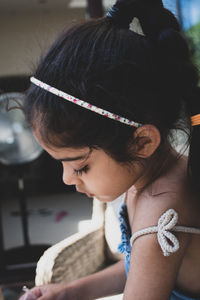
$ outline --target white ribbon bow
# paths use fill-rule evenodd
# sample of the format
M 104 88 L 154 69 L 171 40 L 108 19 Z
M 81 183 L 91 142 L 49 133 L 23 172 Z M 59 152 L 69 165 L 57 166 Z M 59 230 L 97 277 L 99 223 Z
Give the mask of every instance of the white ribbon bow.
M 161 216 L 158 222 L 157 233 L 158 241 L 163 252 L 164 256 L 168 256 L 172 253 L 176 252 L 179 248 L 179 242 L 175 235 L 168 231 L 172 231 L 177 223 L 178 219 L 178 215 L 176 211 L 173 209 L 169 209 Z
M 177 251 L 179 248 L 179 242 L 177 238 L 169 231 L 181 231 L 176 229 L 180 227 L 181 226 L 174 226 L 177 224 L 178 218 L 178 213 L 173 209 L 169 209 L 160 217 L 158 222 L 158 226 L 156 226 L 145 228 L 134 233 L 131 238 L 130 241 L 131 246 L 136 238 L 142 235 L 148 234 L 155 233 L 157 232 L 157 236 L 159 244 L 162 250 L 164 256 L 168 256 L 173 253 Z

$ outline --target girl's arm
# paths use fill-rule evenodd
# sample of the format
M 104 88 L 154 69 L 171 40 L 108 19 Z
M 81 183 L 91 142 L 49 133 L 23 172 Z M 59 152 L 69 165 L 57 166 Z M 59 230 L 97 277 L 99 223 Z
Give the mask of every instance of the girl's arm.
M 122 260 L 107 268 L 94 274 L 88 276 L 78 280 L 73 283 L 72 284 L 79 287 L 78 299 L 85 300 L 90 300 L 96 299 L 107 296 L 121 294 L 124 290 L 124 289 L 126 281 L 126 274 L 124 265 L 124 261 Z
M 129 275 L 128 276 L 124 292 L 124 300 L 141 300 L 139 299 L 148 300 L 169 300 L 171 293 L 175 286 L 178 273 L 184 256 L 190 240 L 191 235 L 184 233 L 174 233 L 178 239 L 180 248 L 174 253 L 169 256 L 164 256 L 158 241 L 156 232 L 154 233 L 138 237 L 135 241 L 134 241 L 131 254 Z M 135 222 L 143 220 L 144 227 L 140 223 L 138 229 L 138 224 L 133 224 L 133 233 L 139 229 L 143 228 L 156 224 L 155 220 L 162 214 L 161 209 L 157 209 L 154 204 L 154 209 L 149 219 L 150 212 L 147 215 L 146 210 L 135 214 Z
M 124 265 L 124 261 L 119 261 L 113 265 L 103 270 L 93 274 L 74 281 L 68 284 L 52 284 L 36 287 L 30 290 L 37 298 L 37 299 L 44 300 L 91 300 L 100 298 L 106 296 L 114 295 L 122 293 L 124 289 L 126 280 L 126 275 Z M 25 294 L 20 300 L 24 300 L 26 296 Z

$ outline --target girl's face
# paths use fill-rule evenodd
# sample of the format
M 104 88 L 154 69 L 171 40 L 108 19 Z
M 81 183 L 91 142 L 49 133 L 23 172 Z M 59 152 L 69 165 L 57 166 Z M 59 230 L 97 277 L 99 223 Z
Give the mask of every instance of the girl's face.
M 75 149 L 71 148 L 57 148 L 44 145 L 38 138 L 38 140 L 41 145 L 53 158 L 62 163 L 63 169 L 63 180 L 66 185 L 75 185 L 77 191 L 86 194 L 90 197 L 94 197 L 103 202 L 108 202 L 114 200 L 129 189 L 139 179 L 141 172 L 141 166 L 137 165 L 128 165 L 117 162 L 114 160 L 102 150 L 97 150 L 93 149 L 92 151 L 88 148 Z

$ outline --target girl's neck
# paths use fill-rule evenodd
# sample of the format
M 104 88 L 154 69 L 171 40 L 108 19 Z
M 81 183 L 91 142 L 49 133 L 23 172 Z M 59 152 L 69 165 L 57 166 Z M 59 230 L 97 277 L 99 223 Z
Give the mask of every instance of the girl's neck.
M 163 149 L 155 152 L 150 158 L 145 161 L 143 170 L 145 170 L 143 174 L 136 183 L 135 186 L 139 194 L 149 185 L 154 182 L 154 181 L 168 172 L 174 165 L 178 160 L 180 158 L 180 154 L 175 151 L 169 144 L 165 149 L 165 152 Z

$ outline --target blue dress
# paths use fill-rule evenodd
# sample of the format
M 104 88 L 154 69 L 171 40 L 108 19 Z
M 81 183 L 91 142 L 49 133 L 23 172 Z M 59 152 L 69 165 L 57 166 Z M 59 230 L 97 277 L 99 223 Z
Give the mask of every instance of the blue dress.
M 125 203 L 122 203 L 119 213 L 119 217 L 121 234 L 121 242 L 119 246 L 118 247 L 119 252 L 124 254 L 125 258 L 125 265 L 126 273 L 128 276 L 130 261 L 131 249 L 130 240 L 131 236 L 131 232 L 128 220 L 128 213 L 127 208 Z M 200 298 L 192 298 L 185 295 L 176 290 L 173 290 L 171 295 L 170 300 L 199 300 Z

